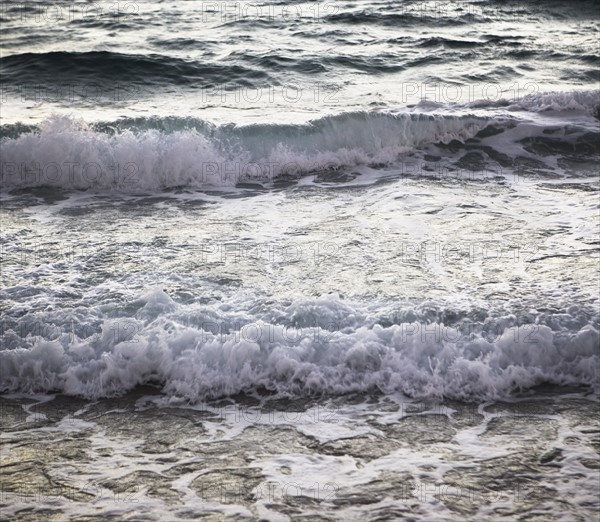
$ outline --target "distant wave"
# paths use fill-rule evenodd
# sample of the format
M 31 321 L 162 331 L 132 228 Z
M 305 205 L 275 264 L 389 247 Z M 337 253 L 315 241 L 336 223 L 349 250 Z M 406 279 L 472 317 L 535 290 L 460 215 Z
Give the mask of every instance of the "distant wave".
M 268 78 L 267 73 L 263 70 L 244 66 L 237 63 L 219 63 L 190 61 L 157 54 L 140 55 L 103 51 L 81 52 L 60 52 L 13 54 L 0 59 L 0 73 L 5 84 L 9 85 L 48 84 L 53 85 L 57 82 L 78 84 L 83 83 L 114 84 L 119 82 L 146 85 L 162 84 L 212 86 L 233 83 L 243 86 L 252 85 L 252 80 Z
M 352 12 L 345 12 L 332 14 L 325 17 L 325 20 L 331 23 L 338 23 L 354 25 L 366 24 L 379 26 L 410 27 L 414 26 L 419 27 L 430 25 L 437 26 L 460 26 L 470 22 L 481 21 L 484 19 L 479 15 L 470 12 L 460 13 L 452 13 L 445 16 L 440 16 L 441 10 L 430 7 L 428 10 L 419 9 L 418 4 L 412 11 L 408 10 L 400 13 L 396 12 L 386 12 L 374 10 L 367 10 Z

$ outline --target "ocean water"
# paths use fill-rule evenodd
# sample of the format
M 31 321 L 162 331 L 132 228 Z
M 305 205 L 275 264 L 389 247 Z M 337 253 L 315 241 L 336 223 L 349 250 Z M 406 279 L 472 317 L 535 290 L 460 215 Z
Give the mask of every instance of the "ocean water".
M 0 516 L 10 520 L 593 520 L 600 508 L 598 393 L 600 386 L 599 232 L 600 88 L 600 7 L 596 1 L 469 1 L 227 2 L 149 0 L 144 2 L 1 2 L 0 114 L 0 377 L 2 436 Z

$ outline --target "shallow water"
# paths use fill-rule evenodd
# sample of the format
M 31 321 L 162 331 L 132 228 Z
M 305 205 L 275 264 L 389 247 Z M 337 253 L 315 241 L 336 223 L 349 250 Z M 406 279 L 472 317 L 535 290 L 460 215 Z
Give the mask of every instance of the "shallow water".
M 597 509 L 598 440 L 597 399 L 577 390 L 543 391 L 511 401 L 475 404 L 407 400 L 399 396 L 365 395 L 289 401 L 264 396 L 241 396 L 189 405 L 170 402 L 152 389 L 138 389 L 123 398 L 90 402 L 63 396 L 3 397 L 4 448 L 2 514 L 12 520 L 288 520 L 307 520 L 316 517 L 323 520 L 456 520 L 507 519 L 540 520 L 592 520 Z

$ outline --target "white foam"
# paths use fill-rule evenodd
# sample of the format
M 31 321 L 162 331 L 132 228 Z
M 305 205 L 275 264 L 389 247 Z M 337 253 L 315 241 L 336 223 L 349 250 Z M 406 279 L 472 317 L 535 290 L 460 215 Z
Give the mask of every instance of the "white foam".
M 431 115 L 427 114 L 359 112 L 326 117 L 301 125 L 251 125 L 238 127 L 231 125 L 216 127 L 199 120 L 184 120 L 179 123 L 182 129 L 168 132 L 154 128 L 139 129 L 110 131 L 95 129 L 81 120 L 55 116 L 41 124 L 39 130 L 4 139 L 0 144 L 2 160 L 2 187 L 8 189 L 42 186 L 55 186 L 68 189 L 84 189 L 91 188 L 130 191 L 154 190 L 175 187 L 231 186 L 240 181 L 269 181 L 283 174 L 296 174 L 350 166 L 388 164 L 396 160 L 398 155 L 425 144 L 468 139 L 487 126 L 490 120 L 482 116 Z
M 403 154 L 430 144 L 467 141 L 489 125 L 505 129 L 518 128 L 488 139 L 490 145 L 499 145 L 503 154 L 530 156 L 516 141 L 525 137 L 544 136 L 546 127 L 567 126 L 569 131 L 562 134 L 564 139 L 575 140 L 574 126 L 589 132 L 597 132 L 598 124 L 594 116 L 600 106 L 600 91 L 575 91 L 575 92 L 532 94 L 510 104 L 504 100 L 493 102 L 480 101 L 465 105 L 423 102 L 410 109 L 344 113 L 297 124 L 216 125 L 193 118 L 154 118 L 120 121 L 92 126 L 83 121 L 68 117 L 54 116 L 40 124 L 38 130 L 4 138 L 0 144 L 3 189 L 43 186 L 55 186 L 67 189 L 95 189 L 134 192 L 179 187 L 233 186 L 240 181 L 268 182 L 284 174 L 295 175 L 347 167 L 392 165 Z
M 389 393 L 400 392 L 413 397 L 445 397 L 472 400 L 506 397 L 515 390 L 545 383 L 599 386 L 598 371 L 600 356 L 598 331 L 589 325 L 574 333 L 568 344 L 557 343 L 554 331 L 544 325 L 533 325 L 528 331 L 507 327 L 496 340 L 485 338 L 479 334 L 464 336 L 458 330 L 439 324 L 405 323 L 382 327 L 359 306 L 332 296 L 295 301 L 285 310 L 282 322 L 296 325 L 292 327 L 249 318 L 241 329 L 216 333 L 182 324 L 187 312 L 158 289 L 140 296 L 141 307 L 134 318 L 127 318 L 130 335 L 115 337 L 115 319 L 105 320 L 99 337 L 82 339 L 74 335 L 64 335 L 53 342 L 30 336 L 25 340 L 30 347 L 0 352 L 0 388 L 4 391 L 41 392 L 56 391 L 93 398 L 120 394 L 140 384 L 159 381 L 168 395 L 196 401 L 212 397 L 230 395 L 263 387 L 284 395 L 333 394 L 379 390 Z M 319 317 L 338 328 L 312 325 L 309 318 Z

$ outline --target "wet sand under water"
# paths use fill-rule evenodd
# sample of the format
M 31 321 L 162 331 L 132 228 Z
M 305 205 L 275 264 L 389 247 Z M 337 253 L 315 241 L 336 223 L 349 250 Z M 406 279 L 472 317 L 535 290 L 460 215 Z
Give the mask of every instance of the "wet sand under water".
M 235 520 L 594 520 L 600 506 L 600 425 L 597 396 L 580 389 L 537 389 L 533 394 L 507 402 L 472 404 L 451 402 L 427 403 L 389 396 L 348 396 L 316 399 L 284 400 L 267 396 L 239 396 L 190 406 L 169 400 L 152 387 L 141 387 L 121 398 L 91 402 L 64 396 L 0 396 L 2 412 L 1 519 L 18 521 Z

